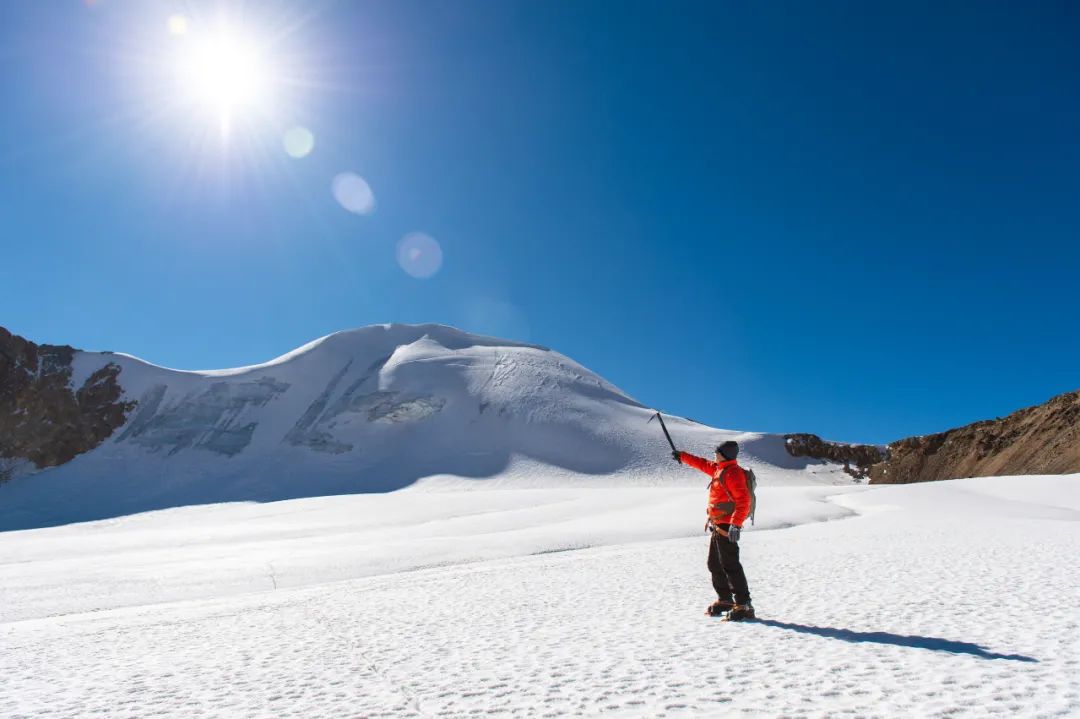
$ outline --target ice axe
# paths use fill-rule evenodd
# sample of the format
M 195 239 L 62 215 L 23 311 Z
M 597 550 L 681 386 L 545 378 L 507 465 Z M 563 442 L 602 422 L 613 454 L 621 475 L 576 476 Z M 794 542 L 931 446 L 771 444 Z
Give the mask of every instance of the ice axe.
M 667 440 L 673 452 L 677 452 L 678 451 L 675 446 L 669 433 L 661 414 L 655 411 L 655 415 L 651 416 L 647 423 L 651 423 L 652 419 L 658 419 Z

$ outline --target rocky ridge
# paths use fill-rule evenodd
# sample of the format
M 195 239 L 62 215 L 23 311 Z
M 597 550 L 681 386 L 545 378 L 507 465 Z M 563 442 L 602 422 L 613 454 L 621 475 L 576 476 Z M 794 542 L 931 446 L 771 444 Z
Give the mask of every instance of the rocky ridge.
M 844 470 L 858 479 L 868 478 L 871 484 L 898 484 L 986 476 L 1037 474 L 1060 474 L 1080 472 L 1080 390 L 1057 396 L 1043 404 L 1019 410 L 1003 418 L 978 422 L 939 433 L 902 439 L 888 444 L 885 448 L 829 442 L 811 434 L 785 434 L 787 452 L 796 457 L 807 457 L 844 463 Z
M 124 423 L 135 403 L 121 401 L 122 388 L 117 380 L 119 366 L 108 364 L 94 372 L 78 388 L 72 387 L 72 362 L 78 350 L 66 345 L 35 344 L 0 327 L 0 482 L 7 480 L 20 468 L 27 465 L 39 469 L 61 465 L 99 445 Z
M 843 464 L 843 470 L 858 480 L 868 478 L 872 466 L 884 461 L 884 452 L 878 446 L 830 442 L 822 439 L 817 435 L 805 433 L 785 434 L 785 446 L 789 454 L 795 457 L 807 457 L 831 461 Z
M 870 483 L 894 484 L 985 476 L 1036 474 L 1060 474 L 1080 472 L 1080 390 L 1057 396 L 1042 404 L 1019 410 L 1003 418 L 978 422 L 936 434 L 906 438 L 887 445 L 886 460 L 870 468 Z

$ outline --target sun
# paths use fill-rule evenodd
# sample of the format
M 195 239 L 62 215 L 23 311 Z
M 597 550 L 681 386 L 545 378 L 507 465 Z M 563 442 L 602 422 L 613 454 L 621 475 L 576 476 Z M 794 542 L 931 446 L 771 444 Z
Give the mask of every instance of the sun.
M 218 120 L 226 129 L 238 114 L 267 109 L 270 102 L 275 78 L 274 69 L 263 47 L 252 38 L 228 27 L 220 27 L 201 32 L 189 32 L 185 25 L 185 31 L 178 34 L 181 41 L 177 50 L 175 68 L 179 92 L 183 102 L 206 113 Z

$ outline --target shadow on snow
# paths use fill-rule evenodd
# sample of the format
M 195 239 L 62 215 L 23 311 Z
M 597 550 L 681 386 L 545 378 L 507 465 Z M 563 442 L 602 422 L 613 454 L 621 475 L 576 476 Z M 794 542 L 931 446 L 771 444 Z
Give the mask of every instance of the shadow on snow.
M 902 635 L 885 632 L 861 632 L 853 630 L 813 626 L 763 619 L 754 623 L 854 643 L 872 643 L 892 645 L 970 655 L 983 659 L 999 659 L 1026 662 L 1039 662 L 1035 658 L 1017 654 L 1002 654 L 988 651 L 977 644 L 950 640 L 941 638 L 912 635 Z

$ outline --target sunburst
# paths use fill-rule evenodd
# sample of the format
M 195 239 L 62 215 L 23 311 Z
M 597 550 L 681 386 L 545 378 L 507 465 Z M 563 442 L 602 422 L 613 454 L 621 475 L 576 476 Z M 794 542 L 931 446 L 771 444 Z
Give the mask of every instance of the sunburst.
M 265 44 L 232 28 L 223 25 L 211 28 L 188 28 L 181 34 L 173 63 L 177 90 L 181 104 L 206 114 L 215 119 L 225 133 L 231 127 L 234 117 L 242 113 L 255 113 L 266 114 L 272 112 L 274 90 L 280 79 Z

